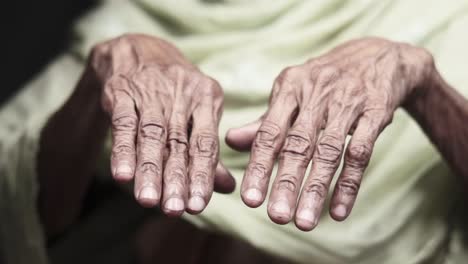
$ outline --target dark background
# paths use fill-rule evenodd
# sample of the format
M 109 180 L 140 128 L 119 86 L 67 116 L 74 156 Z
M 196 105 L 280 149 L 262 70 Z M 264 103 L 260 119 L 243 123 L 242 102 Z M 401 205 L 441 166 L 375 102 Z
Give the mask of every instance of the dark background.
M 66 48 L 71 36 L 71 29 L 74 21 L 87 10 L 96 5 L 97 0 L 78 0 L 74 1 L 58 0 L 48 0 L 44 1 L 11 1 L 8 7 L 2 6 L 3 19 L 2 54 L 2 85 L 0 89 L 0 106 L 18 90 L 23 85 L 32 78 L 49 62 L 65 48 Z

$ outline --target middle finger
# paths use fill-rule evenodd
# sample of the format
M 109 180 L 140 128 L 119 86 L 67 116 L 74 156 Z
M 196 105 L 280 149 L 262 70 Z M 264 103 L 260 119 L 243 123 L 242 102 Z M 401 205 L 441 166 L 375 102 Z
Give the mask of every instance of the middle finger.
M 269 180 L 276 158 L 285 138 L 287 130 L 297 105 L 294 94 L 283 93 L 283 95 L 279 95 L 268 111 L 263 122 L 258 131 L 252 146 L 250 160 L 243 179 L 241 190 L 241 195 L 245 204 L 251 207 L 259 207 L 263 202 L 267 192 Z
M 357 94 L 358 88 L 358 84 L 347 84 L 352 83 L 345 80 L 337 84 L 336 91 L 328 103 L 328 113 L 327 124 L 318 142 L 313 155 L 312 167 L 307 180 L 304 186 L 299 200 L 296 217 L 296 224 L 300 229 L 307 230 L 311 230 L 317 225 L 319 217 L 323 208 L 331 181 L 340 163 L 343 149 L 348 132 L 362 110 L 363 106 L 363 101 Z

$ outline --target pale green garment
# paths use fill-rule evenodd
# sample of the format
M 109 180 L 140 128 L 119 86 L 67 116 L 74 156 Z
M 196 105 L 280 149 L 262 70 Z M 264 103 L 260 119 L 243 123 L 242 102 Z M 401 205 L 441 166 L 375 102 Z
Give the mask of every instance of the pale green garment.
M 10 263 L 46 263 L 44 244 L 35 206 L 35 201 L 38 189 L 35 172 L 35 155 L 40 131 L 50 114 L 58 108 L 70 93 L 83 67 L 84 58 L 92 46 L 98 42 L 127 32 L 140 32 L 162 37 L 174 43 L 206 73 L 219 81 L 224 88 L 226 104 L 219 135 L 224 135 L 227 129 L 256 119 L 265 109 L 272 82 L 281 69 L 320 54 L 347 40 L 370 35 L 378 36 L 426 47 L 433 52 L 438 67 L 447 81 L 466 96 L 468 92 L 468 0 L 429 1 L 425 0 L 359 0 L 349 1 L 341 0 L 235 1 L 155 0 L 125 1 L 109 0 L 80 20 L 75 29 L 78 38 L 72 51 L 60 57 L 0 111 L 0 211 L 0 247 Z M 237 236 L 266 251 L 302 263 L 462 263 L 467 254 L 457 229 L 450 233 L 449 213 L 459 195 L 454 176 L 449 173 L 441 158 L 414 121 L 404 111 L 398 110 L 392 123 L 379 138 L 352 214 L 344 223 L 333 222 L 325 210 L 317 228 L 311 232 L 299 232 L 293 224 L 282 226 L 271 223 L 266 213 L 266 208 L 249 209 L 241 202 L 238 190 L 232 195 L 214 195 L 208 207 L 202 215 L 185 217 L 200 226 L 215 229 Z M 248 155 L 235 152 L 222 145 L 222 159 L 240 182 Z M 103 172 L 107 171 L 107 154 L 101 163 Z

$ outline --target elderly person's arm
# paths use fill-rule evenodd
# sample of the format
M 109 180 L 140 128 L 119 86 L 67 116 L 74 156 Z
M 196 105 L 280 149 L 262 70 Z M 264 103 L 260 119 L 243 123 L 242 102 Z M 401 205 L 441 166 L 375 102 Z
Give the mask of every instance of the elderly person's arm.
M 83 75 L 70 98 L 48 122 L 42 132 L 38 160 L 38 167 L 41 189 L 39 206 L 42 220 L 49 235 L 56 234 L 73 221 L 79 212 L 84 194 L 94 172 L 97 158 L 107 131 L 110 125 L 112 136 L 111 172 L 115 180 L 123 182 L 134 180 L 134 194 L 139 203 L 147 208 L 159 205 L 167 215 L 178 216 L 185 211 L 198 214 L 206 207 L 214 188 L 221 192 L 232 192 L 235 183 L 227 170 L 219 163 L 218 125 L 223 107 L 223 93 L 217 82 L 201 72 L 186 59 L 174 46 L 163 40 L 145 35 L 130 34 L 94 46 Z
M 312 59 L 304 64 L 287 68 L 276 79 L 270 99 L 269 109 L 258 121 L 241 128 L 230 130 L 225 141 L 236 149 L 251 149 L 251 155 L 241 188 L 242 198 L 249 207 L 257 207 L 265 200 L 269 181 L 275 159 L 279 160 L 278 172 L 271 190 L 268 206 L 268 214 L 275 223 L 284 224 L 295 218 L 296 225 L 303 230 L 311 230 L 317 225 L 333 177 L 344 155 L 344 164 L 331 199 L 330 214 L 336 221 L 344 220 L 350 213 L 356 198 L 364 171 L 369 163 L 375 142 L 384 128 L 391 123 L 394 111 L 402 105 L 418 122 L 456 172 L 468 179 L 468 108 L 468 101 L 445 82 L 439 74 L 434 64 L 432 56 L 424 49 L 376 38 L 366 38 L 346 43 L 317 58 Z M 307 166 L 312 161 L 311 171 L 300 191 Z M 345 151 L 346 134 L 353 134 Z
M 445 81 L 435 67 L 431 67 L 432 72 L 429 76 L 427 83 L 421 88 L 419 93 L 414 96 L 414 98 L 404 105 L 405 108 L 418 123 L 440 152 L 456 174 L 464 177 L 466 185 L 468 182 L 468 100 L 459 93 Z

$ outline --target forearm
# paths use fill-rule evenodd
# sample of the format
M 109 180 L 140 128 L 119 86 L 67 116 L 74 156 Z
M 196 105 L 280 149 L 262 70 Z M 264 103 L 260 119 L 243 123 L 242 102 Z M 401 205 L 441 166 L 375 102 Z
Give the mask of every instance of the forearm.
M 38 172 L 40 185 L 39 208 L 42 221 L 48 235 L 54 235 L 61 231 L 74 220 L 80 211 L 82 199 L 89 184 L 95 167 L 95 163 L 103 142 L 108 126 L 107 118 L 101 109 L 100 100 L 100 90 L 99 83 L 91 70 L 87 70 L 79 82 L 74 92 L 66 102 L 48 121 L 42 132 L 38 156 Z
M 408 112 L 412 115 L 443 156 L 455 173 L 463 177 L 466 183 L 468 183 L 468 105 L 468 100 L 465 98 L 452 87 L 446 83 L 435 68 L 434 68 L 426 85 L 419 90 L 421 90 L 412 103 L 407 108 Z

